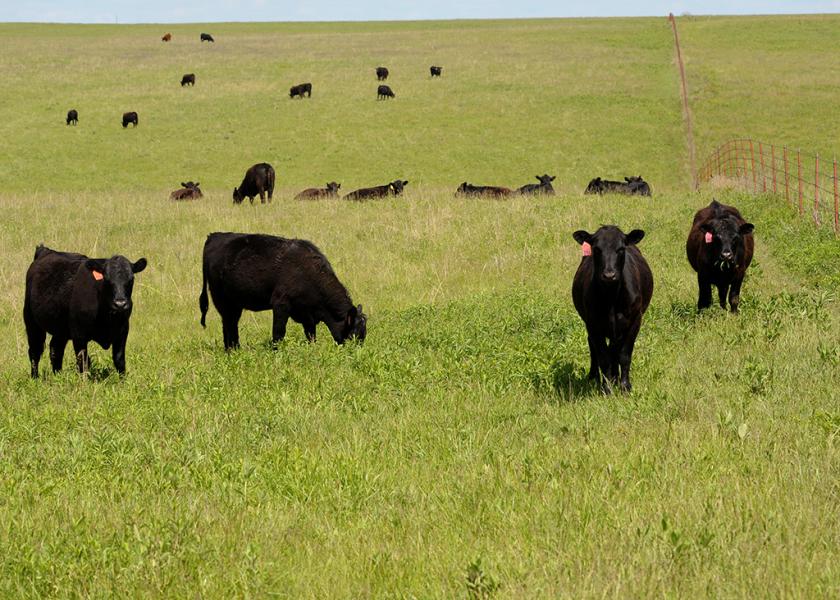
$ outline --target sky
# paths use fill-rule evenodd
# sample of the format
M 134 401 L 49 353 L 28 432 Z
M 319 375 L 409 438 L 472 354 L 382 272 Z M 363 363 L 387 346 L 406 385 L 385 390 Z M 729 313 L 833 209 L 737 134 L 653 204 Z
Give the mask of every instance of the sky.
M 0 22 L 140 23 L 214 22 L 223 21 L 334 21 L 490 18 L 578 17 L 589 16 L 660 16 L 669 14 L 758 14 L 833 13 L 840 12 L 840 0 L 591 0 L 585 1 L 535 0 L 310 0 L 299 2 L 276 0 L 104 0 L 86 0 L 82 2 L 55 0 L 0 0 Z

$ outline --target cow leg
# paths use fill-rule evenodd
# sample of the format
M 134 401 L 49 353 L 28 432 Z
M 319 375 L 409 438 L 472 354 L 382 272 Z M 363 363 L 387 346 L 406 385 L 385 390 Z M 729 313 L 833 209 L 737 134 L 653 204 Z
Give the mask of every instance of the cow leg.
M 125 350 L 127 338 L 127 330 L 124 335 L 122 335 L 114 341 L 112 348 L 112 357 L 115 368 L 119 374 L 124 375 L 126 362 L 125 355 Z
M 599 369 L 601 376 L 595 376 L 601 381 L 603 392 L 610 393 L 610 382 L 613 378 L 610 350 L 607 345 L 607 341 L 604 336 L 596 334 L 590 334 L 591 346 L 594 346 L 594 351 L 595 361 Z
M 307 340 L 311 343 L 316 341 L 316 323 L 311 317 L 307 317 L 305 321 L 302 323 Z
M 61 338 L 57 336 L 52 336 L 50 343 L 50 359 L 53 373 L 58 373 L 62 368 L 63 358 L 66 345 L 68 341 L 66 338 Z
M 632 388 L 630 380 L 630 371 L 632 358 L 635 342 L 641 326 L 641 317 L 629 329 L 618 352 L 618 360 L 621 373 L 620 376 L 620 389 L 625 392 L 630 392 Z
M 266 201 L 265 196 L 265 190 L 261 189 L 259 193 L 261 204 L 265 204 Z
M 590 354 L 590 368 L 588 376 L 589 380 L 599 380 L 599 371 L 597 357 L 598 350 L 597 349 L 597 345 L 593 335 L 590 333 L 588 336 L 588 343 Z
M 87 348 L 87 343 L 82 340 L 73 339 L 73 346 L 76 357 L 78 372 L 84 373 L 90 370 L 90 360 Z
M 698 310 L 702 310 L 709 307 L 711 305 L 712 297 L 711 282 L 703 277 L 702 275 L 698 274 L 698 285 L 699 289 Z
M 241 316 L 241 309 L 230 312 L 222 316 L 223 322 L 223 328 L 224 344 L 225 350 L 231 350 L 239 347 L 239 341 L 238 322 Z
M 743 280 L 739 278 L 733 281 L 729 293 L 729 301 L 731 312 L 738 313 L 740 300 L 740 290 Z
M 286 332 L 286 328 L 289 316 L 288 311 L 284 306 L 277 304 L 273 308 L 272 344 L 275 344 L 284 339 Z
M 727 293 L 729 288 L 728 284 L 723 283 L 717 286 L 719 299 L 719 303 L 722 309 L 726 309 L 726 305 Z
M 28 341 L 28 354 L 30 362 L 32 378 L 38 378 L 39 370 L 38 368 L 41 356 L 43 352 L 46 338 L 46 332 L 34 323 L 31 318 L 27 318 L 27 314 L 26 310 L 24 316 Z

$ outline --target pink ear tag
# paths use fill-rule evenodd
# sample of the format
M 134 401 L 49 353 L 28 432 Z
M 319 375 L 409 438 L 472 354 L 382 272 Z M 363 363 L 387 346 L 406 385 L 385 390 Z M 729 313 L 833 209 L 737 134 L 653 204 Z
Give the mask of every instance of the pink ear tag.
M 705 243 L 707 244 L 711 244 L 713 239 L 713 236 L 711 232 L 706 232 L 705 235 Z
M 590 244 L 587 242 L 583 242 L 581 246 L 582 248 L 582 252 L 583 256 L 591 256 L 592 252 Z
M 102 273 L 98 271 L 94 270 L 92 270 L 92 274 L 95 280 L 100 281 L 104 279 L 104 277 Z

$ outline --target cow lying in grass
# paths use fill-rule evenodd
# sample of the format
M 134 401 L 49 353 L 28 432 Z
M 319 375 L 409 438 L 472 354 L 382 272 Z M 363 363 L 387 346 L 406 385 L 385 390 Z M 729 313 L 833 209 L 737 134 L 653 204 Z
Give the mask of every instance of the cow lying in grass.
M 200 183 L 191 181 L 181 183 L 182 188 L 174 191 L 170 194 L 170 199 L 174 201 L 179 201 L 194 200 L 203 197 L 203 195 L 199 187 Z

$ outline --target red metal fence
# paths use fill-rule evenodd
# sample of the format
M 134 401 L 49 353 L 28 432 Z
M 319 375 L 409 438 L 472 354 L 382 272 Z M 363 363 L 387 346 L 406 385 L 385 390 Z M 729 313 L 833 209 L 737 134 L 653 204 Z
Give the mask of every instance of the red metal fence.
M 838 194 L 838 166 L 836 158 L 828 160 L 801 151 L 778 146 L 751 139 L 734 139 L 726 142 L 715 149 L 700 168 L 696 180 L 706 184 L 716 177 L 728 179 L 755 193 L 770 193 L 783 195 L 790 205 L 797 206 L 800 215 L 810 214 L 816 226 L 832 225 L 835 235 L 840 235 L 840 198 Z

